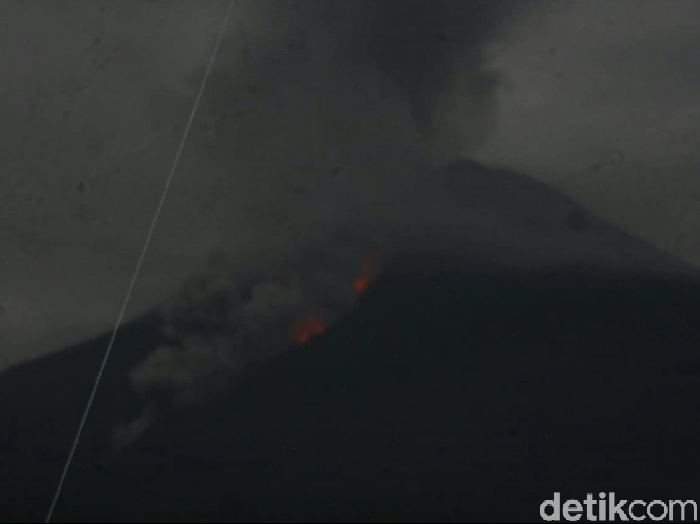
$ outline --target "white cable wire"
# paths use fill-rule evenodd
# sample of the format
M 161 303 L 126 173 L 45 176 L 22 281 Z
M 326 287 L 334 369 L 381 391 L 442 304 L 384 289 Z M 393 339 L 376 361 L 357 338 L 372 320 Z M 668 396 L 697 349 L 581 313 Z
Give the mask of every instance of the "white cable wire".
M 110 354 L 120 325 L 122 321 L 153 233 L 158 219 L 165 201 L 187 138 L 215 59 L 235 0 L 231 0 L 228 7 L 204 76 L 190 114 L 163 191 L 150 226 L 134 272 L 105 353 L 100 366 L 90 395 L 64 467 L 49 509 L 45 519 L 45 523 L 50 522 L 81 435 L 83 429 Z

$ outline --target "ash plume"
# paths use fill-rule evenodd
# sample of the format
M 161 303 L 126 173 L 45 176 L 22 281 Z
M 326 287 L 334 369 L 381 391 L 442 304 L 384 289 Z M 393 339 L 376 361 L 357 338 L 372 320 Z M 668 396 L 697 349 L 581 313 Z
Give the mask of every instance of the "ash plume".
M 130 372 L 131 384 L 142 398 L 146 406 L 144 413 L 136 419 L 114 429 L 114 442 L 118 448 L 133 441 L 160 415 L 175 407 L 200 402 L 228 387 L 245 369 L 301 344 L 318 335 L 351 310 L 376 273 L 379 261 L 376 252 L 358 249 L 356 242 L 336 241 L 301 255 L 287 257 L 278 264 L 269 264 L 243 277 L 240 268 L 233 268 L 221 259 L 212 267 L 191 279 L 174 299 L 160 310 L 163 342 Z

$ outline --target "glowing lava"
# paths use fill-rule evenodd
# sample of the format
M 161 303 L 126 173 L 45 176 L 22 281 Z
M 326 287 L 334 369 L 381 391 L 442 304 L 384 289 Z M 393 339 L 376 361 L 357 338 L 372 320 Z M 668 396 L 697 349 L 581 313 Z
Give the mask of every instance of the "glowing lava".
M 306 343 L 312 336 L 322 333 L 325 329 L 325 323 L 315 314 L 310 314 L 299 322 L 293 325 L 291 329 L 291 337 L 294 342 L 299 345 Z
M 298 321 L 291 324 L 289 332 L 290 339 L 294 344 L 299 345 L 305 344 L 311 337 L 323 333 L 326 328 L 326 323 L 318 311 L 310 313 Z M 362 260 L 359 274 L 353 281 L 353 288 L 357 295 L 361 294 L 366 290 L 374 276 L 377 262 L 374 256 L 370 255 L 366 255 Z
M 374 268 L 375 264 L 374 259 L 371 255 L 366 255 L 362 260 L 360 274 L 353 280 L 353 285 L 355 292 L 359 295 L 363 293 L 368 287 L 374 272 Z

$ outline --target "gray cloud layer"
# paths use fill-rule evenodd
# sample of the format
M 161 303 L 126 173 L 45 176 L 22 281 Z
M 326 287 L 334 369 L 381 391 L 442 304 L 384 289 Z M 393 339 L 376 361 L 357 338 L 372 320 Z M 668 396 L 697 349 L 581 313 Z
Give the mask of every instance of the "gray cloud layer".
M 506 77 L 498 88 L 498 114 L 494 131 L 475 156 L 484 163 L 509 166 L 565 191 L 608 220 L 695 265 L 700 265 L 700 242 L 697 233 L 700 223 L 700 150 L 692 145 L 700 141 L 700 77 L 697 66 L 700 46 L 700 3 L 680 0 L 662 4 L 653 0 L 615 1 L 586 0 L 580 1 L 539 3 L 505 38 L 488 47 L 488 62 Z

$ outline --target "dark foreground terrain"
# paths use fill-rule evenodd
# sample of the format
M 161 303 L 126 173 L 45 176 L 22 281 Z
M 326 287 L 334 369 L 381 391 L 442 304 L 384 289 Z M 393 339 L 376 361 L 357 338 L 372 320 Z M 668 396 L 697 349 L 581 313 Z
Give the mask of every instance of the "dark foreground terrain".
M 159 341 L 155 315 L 126 326 L 121 331 L 54 516 L 54 521 L 300 521 L 539 520 L 539 504 L 558 490 L 567 498 L 585 498 L 586 492 L 615 491 L 620 499 L 697 498 L 700 425 L 697 409 L 700 348 L 699 285 L 686 281 L 569 271 L 541 276 L 476 276 L 425 268 L 419 273 L 405 271 L 380 277 L 362 298 L 360 308 L 324 334 L 250 372 L 227 393 L 207 403 L 171 413 L 132 445 L 115 452 L 111 444 L 111 428 L 141 412 L 140 399 L 128 388 L 127 369 Z M 107 335 L 59 354 L 12 369 L 0 380 L 1 521 L 33 521 L 44 517 L 107 340 Z

